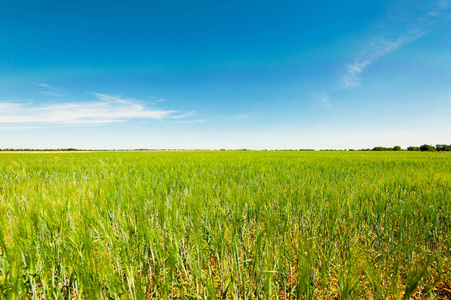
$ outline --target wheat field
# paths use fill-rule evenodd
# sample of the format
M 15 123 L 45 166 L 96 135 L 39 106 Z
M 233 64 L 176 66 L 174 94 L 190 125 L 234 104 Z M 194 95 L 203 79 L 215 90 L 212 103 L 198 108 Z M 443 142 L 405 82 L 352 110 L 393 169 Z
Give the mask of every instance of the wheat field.
M 326 151 L 153 151 L 155 152 L 0 153 L 0 298 L 17 299 L 410 299 L 451 299 L 451 157 L 450 153 Z

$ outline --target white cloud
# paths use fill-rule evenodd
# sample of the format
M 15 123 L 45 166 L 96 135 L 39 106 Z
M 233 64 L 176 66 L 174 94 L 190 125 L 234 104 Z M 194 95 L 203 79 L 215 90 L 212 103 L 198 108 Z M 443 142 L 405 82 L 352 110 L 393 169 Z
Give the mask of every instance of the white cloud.
M 399 47 L 404 42 L 402 38 L 394 41 L 387 40 L 380 38 L 373 41 L 370 46 L 369 49 L 359 54 L 353 63 L 347 66 L 347 73 L 343 79 L 343 84 L 345 88 L 352 88 L 358 86 L 360 83 L 360 79 L 359 74 L 374 61 L 379 58 L 383 56 L 389 52 Z
M 0 130 L 26 130 L 33 129 L 37 129 L 40 127 L 34 126 L 7 126 L 3 127 L 0 127 Z
M 246 119 L 251 117 L 251 114 L 249 113 L 244 113 L 237 115 L 233 118 L 235 119 L 242 120 L 242 119 Z
M 49 84 L 43 83 L 33 83 L 36 85 L 42 87 L 48 88 L 53 87 Z
M 175 115 L 168 116 L 168 118 L 172 119 L 176 119 L 185 118 L 191 116 L 192 116 L 196 113 L 193 111 L 188 112 L 183 114 Z
M 176 123 L 202 123 L 208 121 L 205 119 L 198 119 L 200 120 L 196 120 L 180 121 Z
M 364 70 L 376 60 L 394 50 L 405 44 L 413 41 L 430 31 L 436 26 L 441 24 L 450 19 L 450 15 L 447 15 L 445 11 L 450 7 L 450 0 L 440 0 L 429 7 L 424 7 L 423 11 L 419 16 L 412 12 L 412 16 L 406 19 L 396 18 L 387 21 L 386 27 L 390 28 L 383 33 L 380 33 L 354 60 L 352 63 L 347 65 L 345 73 L 343 77 L 343 87 L 349 89 L 359 86 L 361 80 L 360 75 Z M 402 13 L 408 15 L 407 9 Z
M 90 93 L 98 99 L 86 102 L 68 102 L 55 104 L 35 105 L 31 103 L 16 103 L 6 102 L 0 103 L 0 123 L 19 124 L 54 124 L 77 125 L 87 125 L 123 122 L 134 119 L 150 119 L 161 120 L 170 118 L 174 118 L 178 119 L 193 115 L 193 112 L 176 115 L 176 111 L 170 110 L 164 110 L 150 109 L 146 107 L 137 100 L 124 98 L 96 93 Z
M 153 105 L 159 103 L 166 101 L 163 99 L 159 99 L 157 100 L 156 100 L 150 103 L 151 104 Z
M 7 103 L 0 103 L 0 114 L 3 111 L 12 110 L 20 109 L 21 105 L 16 103 L 11 103 L 5 102 Z
M 440 0 L 438 3 L 438 5 L 439 9 L 444 10 L 450 8 L 451 4 L 451 1 L 447 0 Z
M 40 91 L 39 93 L 48 95 L 53 96 L 61 97 L 65 97 L 64 95 L 60 94 L 47 91 Z
M 331 110 L 335 109 L 334 108 L 333 105 L 330 100 L 331 98 L 328 94 L 324 93 L 322 93 L 317 96 L 316 97 L 315 101 L 318 106 L 324 109 Z

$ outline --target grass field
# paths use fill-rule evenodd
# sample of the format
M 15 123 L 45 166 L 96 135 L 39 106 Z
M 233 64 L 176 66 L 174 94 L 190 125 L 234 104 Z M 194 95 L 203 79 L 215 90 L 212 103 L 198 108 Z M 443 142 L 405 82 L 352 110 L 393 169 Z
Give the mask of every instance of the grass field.
M 199 151 L 193 152 L 0 153 L 0 298 L 117 299 L 173 298 L 178 299 L 297 299 L 447 299 L 451 294 L 451 159 L 450 153 L 392 152 Z

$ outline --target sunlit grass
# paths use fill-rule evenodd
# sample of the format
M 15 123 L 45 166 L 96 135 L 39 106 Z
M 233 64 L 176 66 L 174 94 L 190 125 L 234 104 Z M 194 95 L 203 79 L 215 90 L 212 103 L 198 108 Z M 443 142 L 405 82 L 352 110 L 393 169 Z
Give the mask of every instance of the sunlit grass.
M 451 286 L 451 155 L 446 153 L 394 152 L 270 152 L 206 151 L 195 152 L 0 153 L 0 298 L 65 298 L 140 299 L 149 298 L 216 299 L 220 298 L 249 299 L 263 298 L 280 299 L 406 299 L 410 297 L 439 298 Z

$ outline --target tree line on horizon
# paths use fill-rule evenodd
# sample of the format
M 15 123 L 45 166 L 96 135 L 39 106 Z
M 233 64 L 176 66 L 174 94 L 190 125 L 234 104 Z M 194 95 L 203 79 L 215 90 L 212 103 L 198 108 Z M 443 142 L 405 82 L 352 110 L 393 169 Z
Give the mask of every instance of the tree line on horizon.
M 444 144 L 438 144 L 434 147 L 433 145 L 425 144 L 424 144 L 420 146 L 411 146 L 407 147 L 408 152 L 409 151 L 451 151 L 451 143 L 450 145 Z M 379 147 L 375 147 L 370 151 L 399 151 L 404 150 L 399 146 L 394 146 L 393 148 L 387 147 L 383 147 L 377 146 Z
M 401 146 L 387 147 L 377 146 L 373 148 L 361 149 L 346 149 L 342 150 L 336 149 L 322 149 L 318 151 L 401 151 L 405 150 L 410 151 L 442 151 L 451 152 L 451 144 L 437 144 L 435 147 L 428 144 L 424 144 L 420 146 L 410 146 L 406 149 L 402 149 Z M 5 149 L 0 149 L 0 151 L 62 151 L 179 151 L 184 149 L 112 149 L 94 150 L 84 149 L 68 148 L 46 149 L 42 149 L 24 148 L 20 149 L 14 148 L 3 148 Z M 274 151 L 315 151 L 315 149 L 291 149 L 293 150 L 285 149 L 278 150 L 271 150 Z M 222 151 L 250 151 L 247 149 L 219 149 Z M 209 149 L 197 149 L 205 151 Z M 265 149 L 261 151 L 269 151 Z

